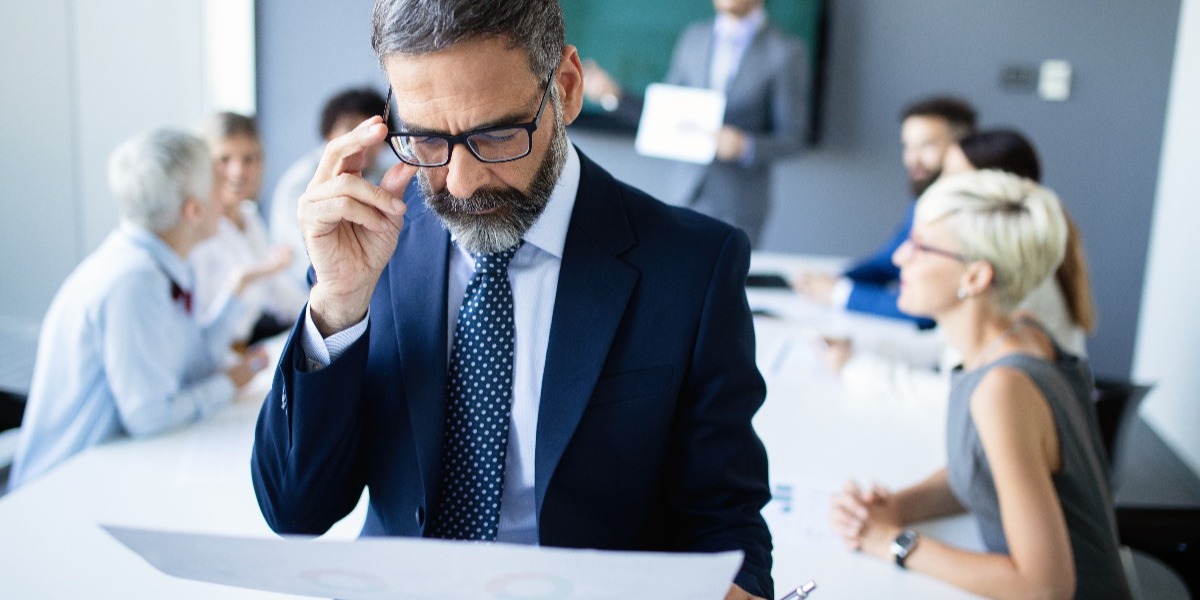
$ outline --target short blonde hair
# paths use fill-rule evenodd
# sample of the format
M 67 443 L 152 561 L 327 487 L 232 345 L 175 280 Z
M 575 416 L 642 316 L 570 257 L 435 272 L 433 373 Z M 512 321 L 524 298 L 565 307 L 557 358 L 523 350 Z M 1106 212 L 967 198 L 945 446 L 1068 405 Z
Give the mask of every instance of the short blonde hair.
M 1056 269 L 1063 259 L 1067 238 L 1067 224 L 1058 198 L 1052 191 L 1030 180 L 996 170 L 983 170 L 947 176 L 939 179 L 919 198 L 913 222 L 924 224 L 943 220 L 962 246 L 963 254 L 970 260 L 984 260 L 992 266 L 994 273 L 992 284 L 996 303 L 1002 310 L 1011 311 Z

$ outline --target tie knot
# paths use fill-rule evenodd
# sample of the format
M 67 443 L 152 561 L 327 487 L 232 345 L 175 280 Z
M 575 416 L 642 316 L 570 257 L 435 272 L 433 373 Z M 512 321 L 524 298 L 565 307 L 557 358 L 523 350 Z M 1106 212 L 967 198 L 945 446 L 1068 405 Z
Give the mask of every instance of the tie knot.
M 516 252 L 521 245 L 519 242 L 517 245 L 501 251 L 486 253 L 470 253 L 475 262 L 475 273 L 506 274 L 509 265 Z

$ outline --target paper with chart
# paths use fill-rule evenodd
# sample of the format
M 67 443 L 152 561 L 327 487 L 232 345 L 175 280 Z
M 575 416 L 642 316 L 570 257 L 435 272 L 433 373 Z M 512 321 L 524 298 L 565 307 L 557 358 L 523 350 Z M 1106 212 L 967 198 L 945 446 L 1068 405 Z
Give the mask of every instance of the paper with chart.
M 836 545 L 841 541 L 834 531 L 829 518 L 830 501 L 833 494 L 842 487 L 835 481 L 805 479 L 783 480 L 773 476 L 772 499 L 763 510 L 763 515 L 771 529 L 774 543 L 778 546 L 784 544 L 801 544 Z
M 107 532 L 162 572 L 176 577 L 283 593 L 350 600 L 396 598 L 416 600 L 535 600 L 633 598 L 654 598 L 658 600 L 709 600 L 723 598 L 742 561 L 742 553 L 684 554 L 613 552 L 406 538 L 371 538 L 348 542 L 314 541 L 307 538 L 266 539 L 180 533 L 101 525 Z
M 723 123 L 726 99 L 722 92 L 710 89 L 685 87 L 663 84 L 652 84 L 647 87 L 635 142 L 635 150 L 642 155 L 701 164 L 711 163 L 716 155 L 718 132 Z

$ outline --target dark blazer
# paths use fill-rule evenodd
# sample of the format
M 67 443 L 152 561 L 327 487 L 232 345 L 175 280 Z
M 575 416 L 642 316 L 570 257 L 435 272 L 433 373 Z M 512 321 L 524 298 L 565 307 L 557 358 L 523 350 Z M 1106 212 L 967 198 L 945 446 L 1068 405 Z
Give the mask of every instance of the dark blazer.
M 843 275 L 854 283 L 846 306 L 848 310 L 873 314 L 880 316 L 912 321 L 921 329 L 931 328 L 936 324 L 927 318 L 910 315 L 901 311 L 897 306 L 898 292 L 896 285 L 899 279 L 899 269 L 892 261 L 892 255 L 910 237 L 914 216 L 915 200 L 906 213 L 906 219 L 893 235 L 874 253 L 854 263 Z
M 756 595 L 772 598 L 770 534 L 759 511 L 770 498 L 765 451 L 750 422 L 765 397 L 765 384 L 755 365 L 754 332 L 744 290 L 749 257 L 747 237 L 732 228 L 687 210 L 669 207 L 620 182 L 580 154 L 581 180 L 565 243 L 549 342 L 536 432 L 535 495 L 541 545 L 629 550 L 698 551 L 743 550 L 746 558 L 735 582 Z M 320 534 L 352 510 L 367 486 L 371 501 L 363 535 L 419 536 L 439 499 L 447 362 L 447 271 L 451 242 L 435 215 L 415 209 L 423 200 L 408 195 L 410 212 L 393 258 L 383 272 L 372 301 L 368 332 L 329 367 L 306 374 L 298 324 L 285 348 L 257 426 L 251 472 L 260 507 L 270 526 L 279 533 Z

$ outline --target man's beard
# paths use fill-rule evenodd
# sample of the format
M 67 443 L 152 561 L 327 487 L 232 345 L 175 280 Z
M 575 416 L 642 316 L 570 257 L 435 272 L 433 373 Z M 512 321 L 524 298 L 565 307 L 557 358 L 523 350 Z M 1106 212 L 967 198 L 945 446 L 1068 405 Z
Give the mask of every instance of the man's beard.
M 919 197 L 941 176 L 941 169 L 930 173 L 927 177 L 920 179 L 909 179 L 910 190 L 914 199 Z
M 424 194 L 426 206 L 439 217 L 443 225 L 454 237 L 458 245 L 475 254 L 498 252 L 515 246 L 543 213 L 557 182 L 567 155 L 567 140 L 559 106 L 555 103 L 553 130 L 549 147 L 527 192 L 514 188 L 489 187 L 477 189 L 469 198 L 461 199 L 451 195 L 448 191 L 434 192 L 424 171 L 419 172 L 418 181 Z M 496 209 L 486 214 L 471 213 Z

